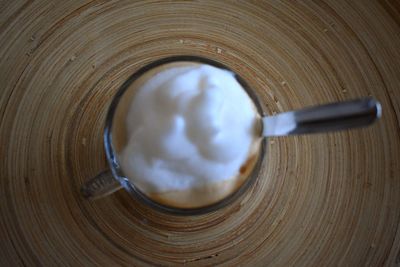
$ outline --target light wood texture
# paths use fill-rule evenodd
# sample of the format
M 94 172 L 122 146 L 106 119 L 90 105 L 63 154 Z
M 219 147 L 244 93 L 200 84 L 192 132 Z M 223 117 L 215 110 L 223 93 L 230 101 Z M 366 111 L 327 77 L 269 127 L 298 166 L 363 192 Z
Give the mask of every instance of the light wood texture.
M 230 266 L 396 266 L 400 261 L 400 36 L 400 5 L 398 1 L 257 1 L 251 2 L 209 1 L 188 2 L 159 1 L 0 1 L 0 152 L 1 156 L 0 203 L 0 266 L 66 266 L 165 265 L 210 266 L 218 264 Z M 143 65 L 161 57 L 179 54 L 203 55 L 226 64 L 243 76 L 263 99 L 266 112 L 270 114 L 322 103 L 372 95 L 382 102 L 384 118 L 371 128 L 337 133 L 270 139 L 264 167 L 257 184 L 242 198 L 226 209 L 199 217 L 174 217 L 153 212 L 135 201 L 124 191 L 94 202 L 85 201 L 78 193 L 82 183 L 107 167 L 101 142 L 105 115 L 112 96 L 127 77 Z

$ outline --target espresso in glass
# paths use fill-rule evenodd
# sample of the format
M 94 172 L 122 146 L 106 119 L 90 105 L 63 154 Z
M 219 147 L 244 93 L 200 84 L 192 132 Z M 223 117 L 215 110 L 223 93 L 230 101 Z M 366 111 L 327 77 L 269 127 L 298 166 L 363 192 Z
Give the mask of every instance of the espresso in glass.
M 198 215 L 218 210 L 227 206 L 244 194 L 257 179 L 261 178 L 266 149 L 267 137 L 330 132 L 368 126 L 378 120 L 382 114 L 381 104 L 372 97 L 363 98 L 341 102 L 335 102 L 267 116 L 254 89 L 250 88 L 244 80 L 224 65 L 211 59 L 195 56 L 173 56 L 154 61 L 138 70 L 125 81 L 112 99 L 106 118 L 104 132 L 104 145 L 109 168 L 86 182 L 81 188 L 82 195 L 89 200 L 103 197 L 123 188 L 139 201 L 150 209 L 177 215 Z
M 112 118 L 111 143 L 116 161 L 123 175 L 141 196 L 164 207 L 188 210 L 209 207 L 233 196 L 247 183 L 260 157 L 262 139 L 260 123 L 261 118 L 253 100 L 233 72 L 204 62 L 177 60 L 149 68 L 129 83 L 120 97 Z

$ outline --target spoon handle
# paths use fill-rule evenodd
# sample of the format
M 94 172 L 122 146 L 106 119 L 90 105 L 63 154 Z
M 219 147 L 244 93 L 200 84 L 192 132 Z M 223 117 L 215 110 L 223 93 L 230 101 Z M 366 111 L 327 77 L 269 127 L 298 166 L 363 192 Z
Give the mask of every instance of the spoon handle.
M 282 136 L 298 134 L 317 133 L 331 131 L 335 131 L 366 126 L 371 124 L 379 118 L 381 117 L 382 110 L 379 102 L 372 98 L 364 98 L 345 102 L 340 102 L 302 109 L 297 111 L 293 111 L 282 113 L 272 116 L 267 116 L 262 118 L 263 126 L 263 136 Z

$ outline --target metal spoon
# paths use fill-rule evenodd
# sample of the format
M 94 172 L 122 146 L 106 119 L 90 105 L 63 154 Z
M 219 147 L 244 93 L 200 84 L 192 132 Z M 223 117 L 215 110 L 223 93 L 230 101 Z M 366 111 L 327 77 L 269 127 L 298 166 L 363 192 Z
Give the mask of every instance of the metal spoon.
M 364 98 L 345 102 L 340 102 L 302 109 L 297 111 L 293 111 L 282 113 L 272 116 L 267 116 L 262 118 L 263 125 L 262 136 L 282 136 L 298 134 L 318 133 L 331 131 L 335 131 L 366 126 L 371 124 L 376 120 L 381 117 L 382 111 L 380 103 L 372 98 Z

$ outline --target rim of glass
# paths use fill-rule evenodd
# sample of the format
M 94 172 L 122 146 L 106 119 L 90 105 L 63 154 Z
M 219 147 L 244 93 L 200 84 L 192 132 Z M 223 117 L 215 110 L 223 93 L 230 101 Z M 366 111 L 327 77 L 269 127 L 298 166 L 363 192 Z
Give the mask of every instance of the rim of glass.
M 112 138 L 112 125 L 115 112 L 121 98 L 129 88 L 131 84 L 148 71 L 165 64 L 176 62 L 192 62 L 206 64 L 233 72 L 236 79 L 245 90 L 252 100 L 260 116 L 262 116 L 263 112 L 262 107 L 256 94 L 238 74 L 223 64 L 208 58 L 198 56 L 183 55 L 179 56 L 172 56 L 156 60 L 144 66 L 134 73 L 123 83 L 114 96 L 109 107 L 106 118 L 104 132 L 104 143 L 107 160 L 114 178 L 118 180 L 122 187 L 140 202 L 145 204 L 158 211 L 170 214 L 179 215 L 199 215 L 218 210 L 229 205 L 246 192 L 257 179 L 265 154 L 266 146 L 266 138 L 262 139 L 258 159 L 250 175 L 240 187 L 230 195 L 219 201 L 206 206 L 195 208 L 179 208 L 162 204 L 155 201 L 150 198 L 132 183 L 125 176 L 120 166 L 113 147 Z

